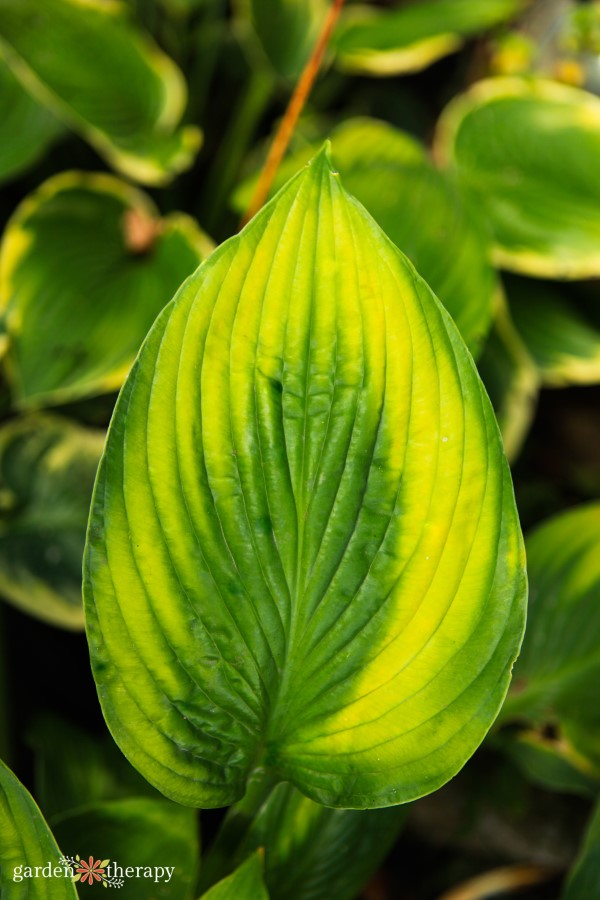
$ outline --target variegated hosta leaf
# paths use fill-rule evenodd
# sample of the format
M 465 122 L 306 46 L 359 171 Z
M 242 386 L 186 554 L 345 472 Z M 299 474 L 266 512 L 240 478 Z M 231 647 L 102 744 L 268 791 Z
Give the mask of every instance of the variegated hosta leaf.
M 366 118 L 357 118 L 346 122 L 332 132 L 333 159 L 346 187 L 367 209 L 397 246 L 408 256 L 451 314 L 471 352 L 476 356 L 491 325 L 493 298 L 498 280 L 489 260 L 489 238 L 475 208 L 462 197 L 452 179 L 431 164 L 422 145 L 409 135 L 379 120 Z M 312 145 L 288 158 L 282 167 L 278 182 L 279 187 L 309 160 L 319 147 Z M 239 188 L 233 200 L 241 211 L 247 207 L 254 189 L 254 179 Z
M 600 275 L 600 182 L 598 163 L 600 156 L 600 98 L 581 90 L 541 79 L 515 78 L 498 78 L 477 83 L 470 91 L 454 100 L 442 116 L 438 128 L 436 153 L 440 161 L 455 169 L 463 186 L 477 197 L 494 233 L 496 260 L 502 267 L 534 276 L 566 278 L 579 278 Z
M 53 836 L 32 797 L 9 769 L 0 760 L 0 893 L 3 898 L 27 898 L 31 900 L 77 900 L 77 894 L 70 877 L 37 877 L 18 880 L 23 874 L 24 867 L 47 866 L 50 862 L 52 867 L 57 866 L 62 855 Z
M 160 184 L 170 181 L 175 174 L 190 166 L 200 143 L 200 132 L 193 126 L 179 127 L 186 102 L 186 84 L 177 66 L 130 23 L 128 9 L 118 0 L 0 0 L 0 48 L 26 89 L 70 128 L 82 135 L 114 167 L 136 180 L 148 184 Z
M 597 804 L 589 823 L 587 832 L 579 855 L 562 891 L 560 900 L 590 900 L 597 895 L 600 879 L 600 803 Z
M 246 0 L 256 32 L 265 52 L 273 66 L 279 73 L 288 78 L 296 78 L 309 58 L 328 7 L 328 0 Z
M 18 175 L 36 162 L 62 130 L 61 126 L 50 113 L 30 96 L 13 73 L 1 53 L 0 47 L 0 183 Z
M 208 807 L 226 805 L 243 796 L 249 774 L 258 763 L 326 806 L 372 807 L 398 804 L 433 790 L 453 776 L 481 741 L 502 703 L 523 630 L 525 578 L 521 539 L 508 470 L 491 406 L 456 328 L 425 283 L 359 204 L 345 193 L 323 152 L 237 236 L 223 244 L 185 285 L 156 321 L 119 398 L 95 491 L 85 564 L 87 627 L 95 675 L 107 722 L 123 751 L 148 779 L 174 800 Z
M 83 612 L 81 602 L 81 563 L 85 541 L 86 524 L 95 475 L 105 436 L 104 431 L 83 427 L 58 417 L 32 415 L 6 423 L 0 430 L 0 596 L 30 614 L 52 624 L 74 629 L 83 628 Z
M 337 65 L 346 71 L 377 76 L 387 76 L 422 70 L 440 58 L 460 49 L 467 38 L 512 18 L 526 5 L 522 0 L 486 0 L 480 3 L 469 0 L 415 0 L 397 9 L 377 9 L 370 6 L 349 7 L 333 40 Z
M 598 680 L 600 676 L 600 504 L 594 503 L 559 514 L 538 528 L 527 540 L 528 564 L 531 593 L 527 634 L 521 657 L 515 670 L 515 684 L 502 715 L 508 719 L 515 718 L 542 724 L 548 722 L 557 723 L 577 750 L 600 767 Z
M 231 875 L 219 882 L 202 896 L 201 900 L 269 900 L 269 895 L 265 887 L 262 875 L 262 854 L 258 852 L 254 854 Z
M 526 729 L 514 731 L 506 728 L 506 733 L 497 738 L 497 744 L 532 782 L 549 790 L 595 797 L 600 789 L 600 769 L 574 748 L 564 735 L 552 736 L 544 734 L 542 730 Z
M 514 324 L 537 367 L 544 384 L 555 387 L 566 386 L 572 384 L 587 384 L 600 382 L 600 316 L 596 296 L 593 303 L 585 304 L 574 297 L 565 295 L 543 282 L 512 278 L 507 286 L 510 310 Z
M 11 385 L 19 406 L 40 406 L 119 389 L 146 333 L 165 301 L 197 266 L 210 246 L 191 218 L 175 213 L 161 220 L 149 197 L 112 176 L 69 173 L 50 179 L 20 205 L 7 227 L 0 249 L 0 309 L 11 343 L 7 361 Z

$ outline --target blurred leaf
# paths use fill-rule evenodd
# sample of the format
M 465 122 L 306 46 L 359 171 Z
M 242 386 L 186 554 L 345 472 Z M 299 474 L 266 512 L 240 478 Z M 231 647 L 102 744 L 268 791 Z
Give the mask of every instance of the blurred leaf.
M 541 79 L 497 78 L 478 83 L 468 92 L 452 101 L 442 116 L 438 128 L 436 151 L 438 158 L 456 171 L 463 187 L 475 194 L 494 232 L 496 261 L 504 268 L 535 276 L 573 279 L 600 275 L 600 99 L 581 90 Z
M 0 45 L 0 183 L 16 176 L 37 162 L 63 129 L 56 119 L 30 96 L 12 72 L 2 54 Z
M 293 79 L 300 74 L 310 55 L 325 17 L 329 4 L 329 0 L 246 0 L 241 9 L 247 8 L 265 53 L 276 70 L 286 78 Z
M 576 732 L 568 729 L 570 721 L 575 724 L 580 735 L 586 731 L 597 734 L 600 723 L 598 704 L 598 684 L 600 677 L 600 504 L 592 503 L 561 513 L 538 527 L 527 539 L 528 568 L 530 584 L 530 600 L 527 631 L 520 657 L 515 667 L 515 682 L 502 713 L 503 718 L 531 720 L 536 723 L 558 722 L 577 751 L 589 753 L 592 743 L 584 748 Z M 593 762 L 600 768 L 600 755 Z
M 173 799 L 205 807 L 228 805 L 242 797 L 258 758 L 279 781 L 290 781 L 311 799 L 336 807 L 367 808 L 395 805 L 430 792 L 453 776 L 479 745 L 501 706 L 524 625 L 525 575 L 521 538 L 510 478 L 494 416 L 470 356 L 453 322 L 422 279 L 361 206 L 343 190 L 323 150 L 242 232 L 223 244 L 185 285 L 157 320 L 119 397 L 95 491 L 85 563 L 86 624 L 94 672 L 106 720 L 122 750 L 148 780 Z
M 22 203 L 8 224 L 0 250 L 0 307 L 12 345 L 6 361 L 14 393 L 21 408 L 57 403 L 119 389 L 152 322 L 182 282 L 193 271 L 211 247 L 192 219 L 179 213 L 160 219 L 149 197 L 112 176 L 69 172 L 49 180 Z
M 476 356 L 491 325 L 493 299 L 496 286 L 496 276 L 488 258 L 489 247 L 485 230 L 476 211 L 462 197 L 451 179 L 434 168 L 427 158 L 425 148 L 409 135 L 377 119 L 359 118 L 349 120 L 335 129 L 331 134 L 334 162 L 341 176 L 343 186 L 363 204 L 395 244 L 408 256 L 451 314 L 471 352 Z M 273 192 L 305 165 L 318 149 L 319 143 L 311 143 L 285 160 L 279 172 Z M 246 209 L 257 179 L 251 178 L 240 187 L 233 198 L 239 211 Z
M 40 806 L 51 825 L 56 817 L 83 805 L 103 801 L 143 796 L 160 797 L 155 791 L 124 758 L 107 731 L 101 736 L 89 734 L 68 721 L 50 714 L 44 714 L 35 719 L 27 734 L 27 743 L 33 750 L 35 762 L 35 790 Z
M 543 383 L 549 386 L 558 387 L 573 384 L 584 384 L 600 382 L 600 314 L 596 321 L 572 298 L 566 297 L 550 286 L 530 280 L 518 280 L 512 279 L 507 287 L 511 315 L 518 332 L 539 370 Z
M 263 864 L 261 852 L 256 852 L 232 874 L 218 883 L 202 896 L 201 900 L 269 900 L 269 895 L 265 887 L 262 875 Z
M 75 629 L 84 627 L 81 601 L 81 567 L 87 518 L 96 470 L 104 442 L 104 432 L 85 428 L 57 417 L 33 416 L 11 421 L 0 429 L 0 595 L 28 613 L 52 624 Z
M 196 812 L 163 799 L 130 798 L 102 803 L 90 804 L 54 820 L 53 829 L 65 854 L 73 858 L 77 854 L 86 859 L 91 853 L 96 859 L 107 859 L 121 867 L 151 867 L 154 877 L 126 877 L 117 895 L 124 900 L 187 900 L 193 898 L 199 853 Z M 174 872 L 157 875 L 153 871 L 157 867 L 174 867 Z
M 88 140 L 110 164 L 133 179 L 149 184 L 163 184 L 191 165 L 200 143 L 200 132 L 193 126 L 178 128 L 186 103 L 186 86 L 180 71 L 148 37 L 138 32 L 130 22 L 126 6 L 115 0 L 0 0 L 0 46 L 15 73 L 29 92 L 68 126 Z
M 501 432 L 505 451 L 510 461 L 517 457 L 531 425 L 535 412 L 539 387 L 539 378 L 534 364 L 515 329 L 504 300 L 499 295 L 498 308 L 493 328 L 478 360 L 478 368 L 492 403 Z
M 531 781 L 549 790 L 596 797 L 600 790 L 600 769 L 593 766 L 586 757 L 577 752 L 564 736 L 551 737 L 534 730 L 523 730 L 513 733 L 504 733 L 495 741 Z
M 289 784 L 278 784 L 249 821 L 247 832 L 233 854 L 231 841 L 217 839 L 217 848 L 212 848 L 203 868 L 205 877 L 214 866 L 215 849 L 219 852 L 216 864 L 231 869 L 255 849 L 265 847 L 265 880 L 271 900 L 331 900 L 352 900 L 375 872 L 393 845 L 406 818 L 409 807 L 404 806 L 373 810 L 332 809 L 313 802 Z M 228 813 L 223 830 L 223 837 L 227 838 L 227 832 L 234 832 L 243 816 L 233 807 Z
M 371 6 L 348 6 L 331 44 L 335 52 L 337 65 L 345 71 L 378 76 L 387 76 L 420 71 L 442 57 L 459 50 L 468 38 L 512 18 L 525 7 L 523 0 L 478 0 L 424 0 L 406 4 L 397 9 L 376 9 Z
M 7 900 L 26 898 L 30 900 L 77 900 L 77 894 L 70 877 L 30 878 L 17 883 L 13 880 L 16 867 L 57 865 L 62 855 L 55 840 L 32 797 L 9 769 L 0 760 L 0 895 Z
M 580 854 L 569 876 L 561 895 L 561 900 L 592 900 L 598 896 L 598 888 L 600 884 L 600 804 L 598 804 L 591 818 Z

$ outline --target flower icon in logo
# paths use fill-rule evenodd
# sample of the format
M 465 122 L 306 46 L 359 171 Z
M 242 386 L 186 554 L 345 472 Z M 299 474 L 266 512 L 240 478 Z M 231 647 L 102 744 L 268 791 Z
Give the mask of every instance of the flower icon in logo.
M 87 882 L 91 885 L 95 881 L 100 882 L 105 880 L 105 867 L 109 864 L 110 860 L 95 860 L 91 855 L 87 863 L 83 860 L 78 860 L 78 866 L 75 870 L 75 874 L 74 881 L 80 880 L 82 884 Z

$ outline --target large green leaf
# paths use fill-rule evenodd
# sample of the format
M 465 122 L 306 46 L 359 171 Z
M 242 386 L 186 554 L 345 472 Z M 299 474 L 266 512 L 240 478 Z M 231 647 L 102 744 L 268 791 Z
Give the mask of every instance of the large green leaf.
M 299 74 L 309 57 L 329 5 L 327 0 L 246 0 L 255 29 L 266 54 L 277 71 L 285 77 L 294 78 Z
M 136 877 L 125 877 L 118 896 L 126 900 L 193 900 L 199 850 L 195 812 L 165 800 L 138 797 L 86 805 L 53 821 L 53 829 L 65 855 L 73 859 L 78 855 L 85 860 L 91 854 L 98 860 L 109 860 L 125 872 L 128 867 L 142 867 L 146 871 Z
M 486 0 L 480 3 L 469 0 L 423 0 L 403 5 L 397 9 L 378 9 L 368 6 L 349 7 L 333 40 L 337 65 L 346 71 L 378 76 L 386 76 L 422 70 L 440 58 L 460 49 L 467 38 L 508 20 L 524 8 L 524 0 Z
M 70 877 L 43 877 L 20 879 L 24 873 L 24 867 L 47 867 L 50 862 L 53 870 L 62 855 L 50 831 L 32 797 L 9 769 L 0 760 L 0 895 L 7 900 L 77 900 L 77 895 Z
M 555 387 L 577 384 L 595 383 L 600 381 L 600 314 L 597 310 L 597 302 L 587 308 L 572 297 L 568 297 L 546 284 L 529 280 L 511 279 L 508 289 L 508 297 L 512 319 L 523 341 L 537 366 L 544 384 Z
M 527 541 L 528 568 L 530 583 L 530 603 L 528 627 L 522 653 L 515 669 L 515 685 L 503 712 L 504 717 L 531 720 L 538 723 L 558 722 L 577 749 L 593 758 L 594 735 L 598 735 L 598 682 L 600 672 L 600 504 L 594 503 L 559 514 L 535 530 Z M 588 729 L 593 737 L 586 741 L 585 734 Z M 600 753 L 596 754 L 596 764 L 600 765 Z M 596 736 L 597 751 L 600 746 Z
M 55 118 L 29 95 L 15 76 L 0 51 L 0 183 L 17 175 L 38 161 L 48 147 L 61 131 L 61 127 Z
M 577 278 L 600 275 L 600 179 L 597 174 L 600 151 L 600 98 L 581 90 L 541 79 L 497 78 L 478 83 L 467 93 L 452 101 L 439 122 L 436 151 L 438 158 L 456 170 L 463 186 L 475 194 L 493 229 L 497 262 L 504 268 L 540 277 Z
M 262 878 L 262 855 L 257 851 L 231 875 L 221 881 L 202 896 L 202 900 L 270 900 Z
M 598 887 L 600 883 L 600 804 L 598 804 L 590 821 L 580 854 L 569 876 L 561 895 L 561 900 L 591 900 L 598 895 Z
M 85 541 L 85 531 L 94 480 L 104 441 L 104 431 L 82 427 L 57 417 L 33 415 L 9 422 L 0 429 L 0 596 L 32 615 L 53 624 L 75 629 L 83 628 L 83 611 L 81 601 L 81 563 Z
M 203 862 L 201 882 L 208 885 L 215 880 L 214 872 L 231 870 L 252 851 L 261 847 L 265 849 L 265 880 L 271 900 L 331 900 L 353 900 L 377 869 L 395 841 L 406 817 L 407 807 L 372 810 L 332 809 L 311 801 L 289 784 L 278 784 L 249 815 L 247 807 L 254 804 L 252 784 L 243 800 L 229 811 L 215 846 Z M 236 841 L 234 836 L 245 831 L 243 838 Z
M 469 354 L 449 317 L 411 265 L 355 200 L 346 194 L 323 152 L 240 233 L 222 245 L 185 285 L 156 321 L 119 398 L 95 490 L 85 565 L 87 624 L 93 667 L 107 722 L 123 751 L 151 782 L 180 803 L 225 806 L 243 795 L 250 771 L 259 763 L 318 802 L 344 808 L 396 805 L 433 790 L 453 776 L 483 739 L 503 700 L 523 630 L 525 591 L 524 561 L 510 478 L 493 413 Z
M 0 0 L 0 46 L 15 73 L 32 96 L 46 106 L 66 125 L 82 135 L 113 166 L 130 177 L 147 184 L 162 184 L 190 165 L 199 146 L 200 132 L 193 126 L 178 127 L 186 102 L 186 86 L 180 71 L 146 36 L 139 33 L 130 22 L 127 7 L 116 0 Z
M 451 314 L 471 352 L 476 355 L 490 327 L 496 276 L 489 260 L 489 238 L 476 210 L 462 197 L 452 179 L 432 166 L 422 145 L 407 134 L 381 121 L 367 118 L 347 120 L 332 132 L 333 160 L 343 179 L 344 186 L 364 205 L 395 244 L 408 256 Z M 281 185 L 304 165 L 318 149 L 317 145 L 310 145 L 287 159 L 282 168 L 276 186 Z M 233 199 L 240 210 L 246 209 L 255 185 L 253 180 L 243 184 Z
M 182 281 L 195 269 L 210 246 L 191 218 L 177 213 L 160 220 L 150 198 L 112 176 L 69 173 L 50 179 L 22 203 L 7 226 L 0 250 L 0 308 L 11 343 L 7 359 L 10 381 L 20 406 L 38 406 L 119 389 L 151 323 Z

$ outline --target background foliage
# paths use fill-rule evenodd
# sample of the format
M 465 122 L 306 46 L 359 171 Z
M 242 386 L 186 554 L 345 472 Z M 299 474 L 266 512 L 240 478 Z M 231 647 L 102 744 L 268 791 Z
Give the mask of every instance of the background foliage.
M 82 628 L 80 569 L 93 478 L 117 393 L 149 327 L 181 282 L 224 240 L 238 230 L 274 132 L 330 6 L 322 0 L 0 0 L 0 596 L 0 755 L 33 794 L 64 853 L 107 837 L 107 856 L 142 860 L 157 840 L 182 875 L 159 896 L 184 900 L 228 876 L 209 896 L 260 896 L 265 887 L 275 898 L 395 898 L 484 897 L 487 882 L 503 897 L 523 886 L 522 896 L 590 900 L 600 895 L 600 722 L 597 701 L 600 653 L 600 4 L 570 0 L 430 0 L 347 4 L 275 185 L 298 171 L 328 136 L 342 180 L 434 289 L 461 331 L 491 397 L 512 467 L 518 508 L 526 535 L 531 593 L 528 631 L 507 702 L 491 735 L 459 776 L 438 793 L 398 810 L 344 813 L 320 808 L 285 785 L 228 813 L 222 834 L 239 839 L 235 857 L 217 841 L 198 876 L 199 816 L 161 797 L 120 756 L 101 717 Z M 44 861 L 54 840 L 11 774 L 1 769 L 0 814 L 31 826 Z M 14 858 L 17 831 L 0 822 L 1 864 Z M 202 813 L 202 845 L 210 846 L 224 814 Z M 476 875 L 488 878 L 462 893 L 451 891 Z

